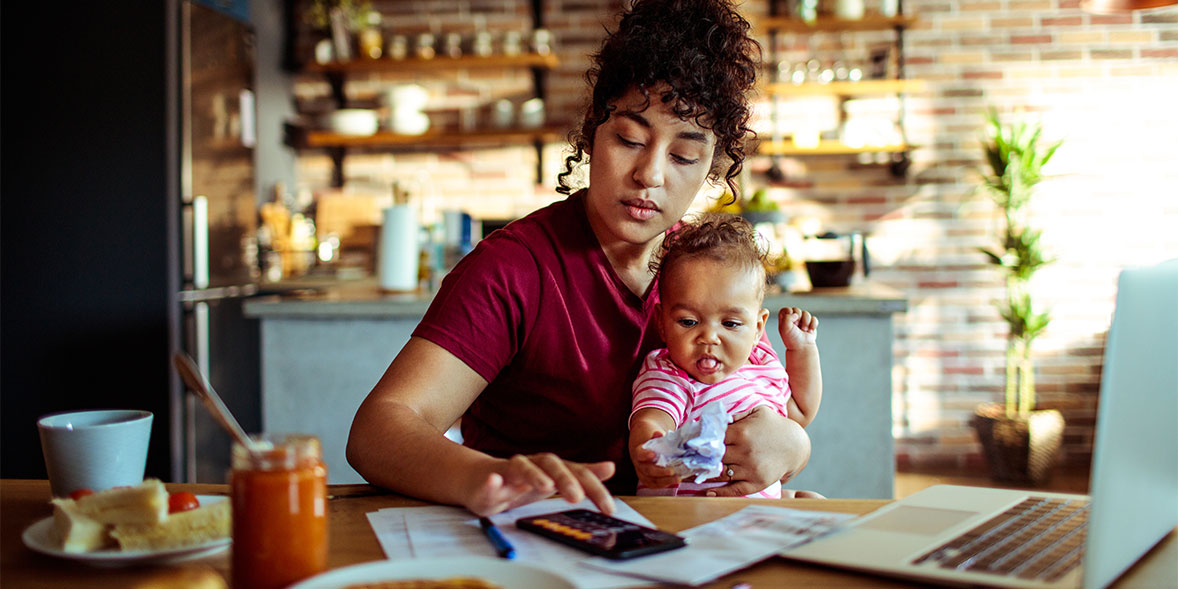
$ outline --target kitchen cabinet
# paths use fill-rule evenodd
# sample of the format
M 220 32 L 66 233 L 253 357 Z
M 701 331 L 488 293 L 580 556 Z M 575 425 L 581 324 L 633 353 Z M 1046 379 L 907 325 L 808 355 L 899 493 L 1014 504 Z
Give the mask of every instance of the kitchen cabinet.
M 286 124 L 285 143 L 296 150 L 325 150 L 333 160 L 332 184 L 337 187 L 343 184 L 343 162 L 349 152 L 359 150 L 390 152 L 421 151 L 463 148 L 475 149 L 508 145 L 533 145 L 537 152 L 537 178 L 542 167 L 540 156 L 544 144 L 560 139 L 566 130 L 561 127 L 546 124 L 538 127 L 478 128 L 468 130 L 433 129 L 421 135 L 400 134 L 384 131 L 362 136 L 341 134 L 317 129 L 307 124 Z M 383 72 L 413 73 L 425 76 L 437 73 L 484 69 L 528 69 L 533 75 L 533 97 L 544 99 L 546 94 L 545 73 L 559 66 L 559 58 L 551 53 L 524 52 L 516 55 L 467 55 L 452 57 L 442 55 L 426 58 L 411 56 L 399 59 L 385 58 L 361 58 L 324 63 L 310 62 L 299 66 L 297 73 L 304 76 L 323 76 L 328 82 L 337 108 L 345 106 L 346 88 L 350 76 L 366 76 Z M 532 29 L 542 28 L 542 12 L 537 4 L 532 11 Z
M 756 150 L 759 155 L 801 157 L 799 156 L 880 153 L 896 154 L 887 160 L 894 174 L 901 175 L 906 171 L 908 163 L 907 153 L 912 148 L 903 137 L 903 98 L 905 94 L 923 91 L 926 85 L 923 81 L 905 79 L 903 71 L 902 37 L 904 30 L 915 23 L 916 19 L 910 16 L 889 17 L 873 15 L 858 19 L 819 18 L 811 22 L 777 15 L 777 2 L 770 2 L 771 15 L 758 23 L 758 29 L 769 35 L 768 65 L 777 66 L 778 36 L 786 34 L 799 35 L 813 35 L 821 33 L 848 34 L 872 31 L 895 31 L 891 48 L 893 68 L 884 68 L 886 77 L 845 81 L 817 81 L 808 79 L 799 83 L 783 79 L 781 69 L 774 67 L 773 81 L 763 85 L 763 91 L 774 103 L 771 119 L 774 131 L 769 140 L 761 142 Z M 779 100 L 815 96 L 832 97 L 839 101 L 840 124 L 845 124 L 847 117 L 845 106 L 847 101 L 856 98 L 874 96 L 896 96 L 901 100 L 895 123 L 899 131 L 899 141 L 867 144 L 849 144 L 839 139 L 827 139 L 805 142 L 784 140 L 777 130 L 782 109 Z

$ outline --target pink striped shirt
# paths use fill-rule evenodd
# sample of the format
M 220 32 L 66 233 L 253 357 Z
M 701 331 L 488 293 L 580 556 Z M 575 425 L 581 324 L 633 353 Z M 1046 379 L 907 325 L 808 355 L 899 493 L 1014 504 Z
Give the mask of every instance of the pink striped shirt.
M 633 402 L 631 415 L 642 408 L 654 408 L 662 410 L 671 416 L 677 428 L 689 420 L 698 419 L 702 406 L 717 402 L 723 403 L 728 414 L 733 415 L 761 405 L 768 405 L 784 416 L 788 416 L 787 403 L 791 393 L 788 384 L 788 376 L 783 365 L 767 340 L 762 337 L 751 352 L 747 363 L 723 380 L 714 384 L 701 383 L 671 361 L 668 350 L 664 348 L 651 351 L 645 359 L 642 368 L 633 385 Z M 678 486 L 667 489 L 647 489 L 639 484 L 639 495 L 658 494 L 697 495 L 720 484 L 696 484 L 682 481 Z M 780 497 L 780 481 L 749 497 Z

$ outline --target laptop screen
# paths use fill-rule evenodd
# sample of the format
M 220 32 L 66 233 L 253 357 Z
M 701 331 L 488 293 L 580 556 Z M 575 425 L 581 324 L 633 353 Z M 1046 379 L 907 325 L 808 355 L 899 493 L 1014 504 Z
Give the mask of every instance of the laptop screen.
M 1092 499 L 1084 573 L 1084 587 L 1103 587 L 1122 573 L 1148 549 L 1178 525 L 1178 258 L 1147 268 L 1125 269 L 1119 279 L 1114 315 L 1106 343 L 1090 488 Z

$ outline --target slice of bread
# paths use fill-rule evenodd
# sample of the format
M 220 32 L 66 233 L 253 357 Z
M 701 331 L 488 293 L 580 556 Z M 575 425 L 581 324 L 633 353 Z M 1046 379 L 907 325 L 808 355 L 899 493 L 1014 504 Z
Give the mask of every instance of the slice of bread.
M 162 522 L 145 524 L 124 523 L 115 525 L 110 533 L 123 551 L 157 550 L 201 544 L 213 540 L 229 537 L 231 532 L 231 506 L 227 499 L 186 511 L 170 514 Z
M 228 585 L 222 575 L 209 565 L 195 565 L 186 563 L 183 567 L 161 567 L 151 570 L 149 575 L 134 582 L 127 589 L 228 589 Z
M 169 495 L 162 482 L 157 479 L 146 479 L 139 485 L 132 487 L 113 488 L 82 497 L 76 501 L 77 512 L 103 524 L 141 524 L 162 522 L 168 515 Z M 70 500 L 54 500 L 54 504 Z
M 154 569 L 145 577 L 133 582 L 127 589 L 229 589 L 223 576 L 210 566 L 203 564 L 187 564 L 183 566 L 173 567 L 161 567 Z
M 50 533 L 50 537 L 61 546 L 65 552 L 76 553 L 82 553 L 97 550 L 113 544 L 113 540 L 109 535 L 107 526 L 79 512 L 74 500 L 70 499 L 56 499 L 52 501 L 54 506 L 53 523 Z

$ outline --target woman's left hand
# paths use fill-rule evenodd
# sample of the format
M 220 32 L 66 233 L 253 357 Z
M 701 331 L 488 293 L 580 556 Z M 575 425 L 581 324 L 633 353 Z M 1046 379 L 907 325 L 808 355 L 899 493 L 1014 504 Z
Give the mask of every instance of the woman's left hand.
M 736 415 L 735 421 L 728 426 L 725 438 L 726 450 L 723 460 L 724 473 L 708 482 L 727 482 L 725 486 L 707 490 L 707 496 L 744 496 L 763 490 L 775 481 L 787 481 L 800 473 L 808 461 L 811 449 L 808 435 L 798 423 L 764 405 Z

